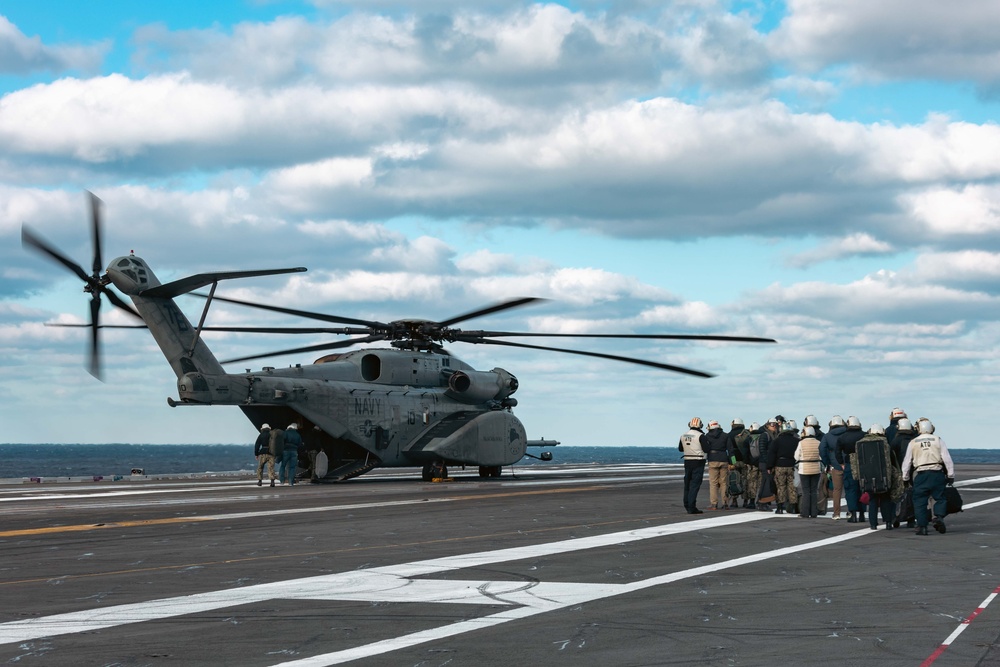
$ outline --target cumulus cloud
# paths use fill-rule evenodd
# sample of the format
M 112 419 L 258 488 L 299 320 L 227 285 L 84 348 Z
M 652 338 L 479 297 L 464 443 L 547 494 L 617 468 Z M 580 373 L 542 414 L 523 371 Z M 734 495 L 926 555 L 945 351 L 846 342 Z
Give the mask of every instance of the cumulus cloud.
M 871 4 L 862 0 L 790 0 L 787 15 L 769 37 L 772 51 L 785 62 L 794 67 L 819 70 L 832 65 L 848 63 L 868 73 L 870 77 L 900 79 L 934 79 L 956 81 L 974 81 L 983 93 L 993 95 L 1000 91 L 1000 49 L 994 36 L 1000 28 L 1000 8 L 989 0 L 973 0 L 952 6 L 929 0 L 893 0 Z
M 43 71 L 58 73 L 69 71 L 91 72 L 98 68 L 110 47 L 110 42 L 106 41 L 89 46 L 75 45 L 46 45 L 37 37 L 28 37 L 4 16 L 0 15 L 0 73 L 22 75 L 34 72 Z

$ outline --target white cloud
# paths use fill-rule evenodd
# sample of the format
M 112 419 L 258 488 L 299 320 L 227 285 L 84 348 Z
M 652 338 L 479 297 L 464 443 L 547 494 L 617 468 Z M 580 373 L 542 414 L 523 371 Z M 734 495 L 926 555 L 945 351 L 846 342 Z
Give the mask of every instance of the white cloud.
M 110 41 L 104 41 L 90 46 L 68 45 L 49 46 L 44 44 L 39 37 L 28 37 L 4 16 L 0 15 L 0 73 L 13 74 L 25 74 L 38 71 L 61 72 L 72 70 L 88 72 L 97 69 L 110 47 Z

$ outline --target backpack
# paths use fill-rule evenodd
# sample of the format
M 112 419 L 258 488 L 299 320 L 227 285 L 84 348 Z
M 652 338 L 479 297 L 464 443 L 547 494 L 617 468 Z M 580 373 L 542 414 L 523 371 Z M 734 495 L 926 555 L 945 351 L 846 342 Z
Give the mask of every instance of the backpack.
M 749 432 L 744 429 L 737 434 L 734 438 L 734 442 L 738 452 L 739 459 L 745 462 L 748 457 L 749 452 L 746 445 L 747 442 L 751 437 Z
M 759 444 L 762 434 L 758 433 L 759 434 L 753 434 L 750 438 L 749 450 L 751 459 L 750 463 L 758 463 L 760 456 L 760 444 Z
M 284 431 L 281 429 L 272 429 L 270 433 L 269 445 L 268 449 L 270 454 L 276 457 L 282 457 L 284 450 Z

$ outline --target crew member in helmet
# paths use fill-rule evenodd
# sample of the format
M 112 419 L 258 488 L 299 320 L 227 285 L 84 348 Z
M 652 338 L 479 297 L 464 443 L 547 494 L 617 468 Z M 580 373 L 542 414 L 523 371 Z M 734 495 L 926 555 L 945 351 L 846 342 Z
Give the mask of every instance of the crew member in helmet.
M 928 501 L 933 497 L 934 503 L 932 524 L 939 533 L 946 533 L 944 519 L 947 515 L 947 504 L 945 498 L 945 486 L 954 482 L 954 465 L 947 447 L 942 439 L 933 433 L 935 429 L 930 420 L 922 419 L 918 421 L 918 435 L 910 441 L 902 465 L 903 480 L 913 479 L 913 499 L 918 535 L 927 535 L 928 515 Z
M 684 495 L 683 502 L 685 510 L 690 514 L 699 514 L 703 512 L 697 508 L 697 495 L 703 480 L 706 461 L 706 455 L 705 448 L 707 444 L 701 418 L 695 417 L 688 422 L 689 429 L 680 438 L 678 449 L 683 454 L 684 468 Z
M 750 432 L 746 429 L 742 418 L 734 418 L 731 422 L 731 429 L 726 436 L 731 456 L 730 460 L 731 468 L 737 472 L 740 480 L 740 488 L 729 487 L 729 495 L 731 499 L 729 506 L 734 509 L 739 508 L 739 498 L 742 494 L 744 498 L 744 509 L 748 504 L 746 490 L 748 481 L 746 464 L 749 459 L 749 448 Z
M 902 419 L 906 419 L 907 415 L 903 409 L 897 407 L 892 409 L 890 413 L 889 425 L 885 429 L 885 437 L 890 444 L 890 446 L 898 431 L 898 422 Z
M 710 495 L 710 504 L 708 510 L 727 509 L 728 483 L 728 472 L 732 455 L 729 449 L 727 433 L 722 429 L 718 421 L 712 419 L 708 424 L 708 430 L 704 437 L 707 443 L 705 448 L 709 473 Z
M 816 502 L 818 515 L 822 516 L 826 514 L 826 508 L 828 503 L 829 491 L 824 467 L 821 468 L 817 482 Z M 811 414 L 804 417 L 802 430 L 800 433 L 800 440 L 806 437 L 805 433 L 805 429 L 810 426 L 813 430 L 814 436 L 818 443 L 821 443 L 825 434 L 820 427 L 818 419 Z M 800 468 L 800 479 L 801 477 L 801 465 Z
M 820 452 L 821 464 L 829 478 L 831 484 L 830 495 L 833 500 L 833 520 L 841 520 L 841 502 L 843 487 L 843 459 L 838 456 L 838 437 L 846 431 L 843 418 L 839 415 L 834 415 L 829 422 L 830 429 L 821 440 Z
M 802 489 L 802 495 L 799 516 L 806 518 L 816 518 L 818 514 L 818 507 L 817 492 L 821 475 L 820 442 L 816 437 L 815 429 L 811 426 L 804 426 L 802 436 L 794 453 L 794 458 L 798 463 Z
M 856 442 L 865 436 L 860 420 L 855 416 L 849 416 L 846 425 L 846 431 L 838 437 L 838 458 L 843 464 L 843 485 L 849 513 L 848 522 L 853 523 L 865 521 L 865 512 L 866 506 L 860 502 L 860 487 L 851 470 L 850 456 L 855 453 Z
M 771 418 L 766 423 L 758 441 L 760 454 L 759 461 L 760 481 L 756 503 L 757 509 L 763 511 L 771 511 L 771 503 L 775 501 L 775 494 L 773 470 L 769 468 L 768 460 L 771 447 L 780 430 L 778 418 Z
M 877 516 L 880 511 L 886 530 L 890 530 L 894 528 L 895 510 L 895 501 L 901 498 L 903 491 L 903 484 L 897 460 L 892 457 L 889 445 L 885 438 L 884 431 L 880 424 L 873 424 L 868 430 L 866 435 L 855 443 L 855 448 L 862 443 L 872 442 L 883 450 L 881 455 L 886 463 L 888 477 L 886 486 L 882 488 L 872 486 L 874 480 L 862 480 L 861 478 L 857 453 L 851 455 L 851 469 L 854 480 L 860 484 L 861 490 L 869 494 L 868 511 L 869 524 L 872 530 L 877 530 Z
M 793 420 L 788 420 L 782 426 L 782 430 L 768 447 L 768 470 L 773 476 L 776 494 L 777 507 L 775 513 L 780 514 L 793 512 L 798 499 L 794 479 L 795 452 L 798 446 L 799 440 L 797 428 Z
M 890 449 L 894 458 L 901 465 L 910 441 L 917 436 L 915 430 L 908 418 L 901 418 L 897 423 L 896 435 L 890 442 Z M 904 495 L 896 504 L 896 518 L 893 525 L 898 527 L 901 520 L 905 516 L 906 528 L 915 528 L 915 517 L 912 505 L 912 492 L 908 495 Z

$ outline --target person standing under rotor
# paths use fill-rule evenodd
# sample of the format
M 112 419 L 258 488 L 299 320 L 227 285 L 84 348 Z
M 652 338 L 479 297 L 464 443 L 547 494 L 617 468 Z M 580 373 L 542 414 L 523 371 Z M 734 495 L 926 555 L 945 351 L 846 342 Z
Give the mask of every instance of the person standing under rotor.
M 701 418 L 695 417 L 688 422 L 689 430 L 680 437 L 678 449 L 683 454 L 684 468 L 684 493 L 683 502 L 685 510 L 690 514 L 699 514 L 704 513 L 697 508 L 697 495 L 703 480 L 706 461 L 705 447 L 707 443 L 702 430 L 703 426 Z
M 934 434 L 935 428 L 929 420 L 921 419 L 918 423 L 918 436 L 910 441 L 902 465 L 902 472 L 904 481 L 911 479 L 912 468 L 914 514 L 916 518 L 918 535 L 927 535 L 928 515 L 928 500 L 934 498 L 934 512 L 932 524 L 937 531 L 943 534 L 946 530 L 944 519 L 947 515 L 947 504 L 945 498 L 945 486 L 954 482 L 954 465 L 947 447 L 942 439 Z

